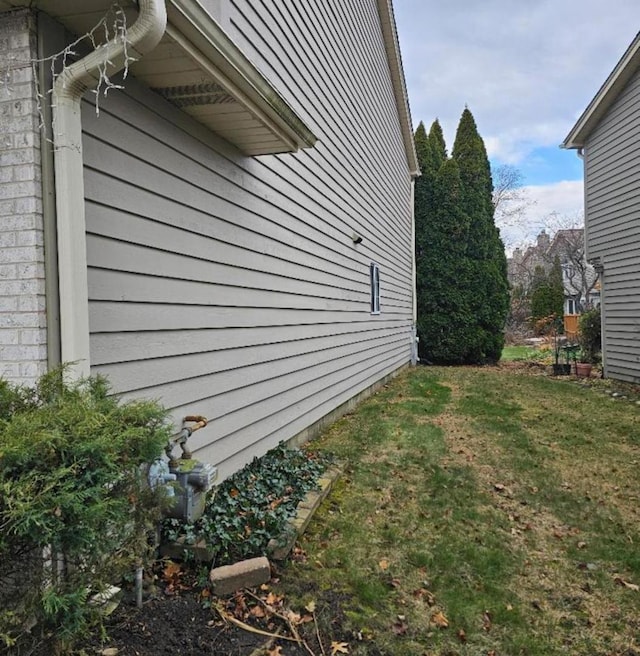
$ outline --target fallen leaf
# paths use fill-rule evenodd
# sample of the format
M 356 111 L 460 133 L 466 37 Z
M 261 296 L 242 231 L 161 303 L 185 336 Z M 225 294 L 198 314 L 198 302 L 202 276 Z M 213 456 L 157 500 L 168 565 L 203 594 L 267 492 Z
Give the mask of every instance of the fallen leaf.
M 252 617 L 259 618 L 263 618 L 266 616 L 266 612 L 262 606 L 258 605 L 255 606 L 250 609 L 250 614 Z
M 586 548 L 587 544 L 586 542 L 582 541 L 581 541 L 577 543 L 577 547 L 578 549 L 582 549 Z
M 440 611 L 433 614 L 431 618 L 431 622 L 440 628 L 446 628 L 449 626 L 449 622 L 443 613 Z
M 381 570 L 386 571 L 389 567 L 389 562 L 387 559 L 383 559 L 379 561 L 379 566 Z
M 282 647 L 277 645 L 270 649 L 267 651 L 268 656 L 283 656 L 282 653 Z
M 342 642 L 332 641 L 330 646 L 331 650 L 331 656 L 334 656 L 339 653 L 343 653 L 345 654 L 349 653 L 348 643 Z
M 494 489 L 499 492 L 503 491 L 505 490 L 505 486 L 504 484 L 496 483 L 494 485 Z
M 414 591 L 413 596 L 418 599 L 422 599 L 430 606 L 435 606 L 435 596 L 428 589 L 424 588 L 419 589 Z
M 314 600 L 311 600 L 305 607 L 306 610 L 311 613 L 314 613 L 316 608 L 316 604 Z
M 265 600 L 265 603 L 270 606 L 276 606 L 282 601 L 283 597 L 279 596 L 272 592 L 270 592 L 267 596 Z
M 169 580 L 182 575 L 182 569 L 179 564 L 172 561 L 169 561 L 165 567 L 163 571 L 163 575 L 165 579 Z
M 487 631 L 487 632 L 491 630 L 492 623 L 489 611 L 485 610 L 483 614 L 483 619 L 482 617 L 483 625 L 483 630 Z
M 614 580 L 617 584 L 632 590 L 635 591 L 640 591 L 640 586 L 632 583 L 623 579 L 619 574 L 614 574 Z
M 401 620 L 396 621 L 391 627 L 394 634 L 399 636 L 407 634 L 408 626 L 405 621 Z
M 462 629 L 461 628 L 458 632 L 457 636 L 460 641 L 460 642 L 465 643 L 467 639 L 465 631 Z
M 286 616 L 290 624 L 295 625 L 297 625 L 301 623 L 301 615 L 291 610 L 286 611 Z
M 119 649 L 114 647 L 115 648 L 107 648 L 101 651 L 100 654 L 102 656 L 117 656 L 119 652 Z

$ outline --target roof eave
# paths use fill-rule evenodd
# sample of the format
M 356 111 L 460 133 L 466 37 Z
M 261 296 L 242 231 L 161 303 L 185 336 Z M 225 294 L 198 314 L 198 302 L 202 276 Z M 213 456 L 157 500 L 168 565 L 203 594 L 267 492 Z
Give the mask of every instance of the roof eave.
M 179 29 L 190 40 L 194 47 L 191 54 L 201 60 L 207 59 L 213 65 L 209 68 L 219 83 L 228 89 L 274 133 L 280 137 L 283 143 L 289 146 L 282 150 L 294 152 L 300 148 L 311 148 L 318 139 L 260 71 L 255 67 L 197 1 L 191 0 L 169 0 L 168 9 L 171 23 Z M 207 55 L 202 58 L 203 51 Z
M 392 0 L 377 0 L 382 30 L 391 76 L 393 88 L 407 160 L 410 175 L 414 178 L 420 176 L 420 170 L 414 142 L 412 123 L 407 91 L 393 9 Z

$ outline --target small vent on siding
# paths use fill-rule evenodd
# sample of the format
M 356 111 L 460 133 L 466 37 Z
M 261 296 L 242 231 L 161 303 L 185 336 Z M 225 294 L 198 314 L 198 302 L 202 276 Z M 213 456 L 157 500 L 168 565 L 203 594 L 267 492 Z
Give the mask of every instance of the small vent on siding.
M 214 83 L 197 85 L 168 87 L 164 88 L 157 88 L 154 90 L 175 105 L 181 108 L 192 106 L 200 106 L 216 104 L 234 103 L 236 100 L 226 92 L 224 88 Z

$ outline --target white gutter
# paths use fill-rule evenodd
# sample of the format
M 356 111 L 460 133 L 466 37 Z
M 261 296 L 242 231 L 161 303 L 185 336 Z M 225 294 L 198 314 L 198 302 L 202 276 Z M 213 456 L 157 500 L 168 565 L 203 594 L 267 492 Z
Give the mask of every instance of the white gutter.
M 110 41 L 63 70 L 54 83 L 52 102 L 53 106 L 56 204 L 58 247 L 60 302 L 61 357 L 62 363 L 72 363 L 71 372 L 75 378 L 90 375 L 88 292 L 86 247 L 81 114 L 81 97 L 90 89 L 96 87 L 100 79 L 99 70 L 109 61 L 108 73 L 113 74 L 123 68 L 125 61 L 125 48 L 123 43 Z M 166 25 L 166 9 L 163 0 L 139 0 L 139 14 L 137 20 L 127 31 L 127 56 L 138 59 L 155 47 L 163 36 Z

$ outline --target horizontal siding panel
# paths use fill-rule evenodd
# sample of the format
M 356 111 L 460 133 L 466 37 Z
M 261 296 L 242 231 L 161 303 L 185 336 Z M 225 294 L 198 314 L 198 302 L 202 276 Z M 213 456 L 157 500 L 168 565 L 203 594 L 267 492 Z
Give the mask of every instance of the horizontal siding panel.
M 253 457 L 264 454 L 267 450 L 276 446 L 280 441 L 289 439 L 297 435 L 308 427 L 321 420 L 330 412 L 353 398 L 352 391 L 360 392 L 368 388 L 384 377 L 392 374 L 405 364 L 401 358 L 389 358 L 369 367 L 365 371 L 346 379 L 339 385 L 335 385 L 327 389 L 325 394 L 318 393 L 314 395 L 308 411 L 298 416 L 287 424 L 278 421 L 275 430 L 248 445 L 241 451 L 231 450 L 232 456 L 223 461 L 219 461 L 220 476 L 224 478 L 251 461 Z M 205 460 L 215 461 L 216 443 L 197 450 L 196 455 Z
M 359 324 L 342 324 L 281 326 L 275 331 L 267 333 L 260 327 L 236 328 L 226 329 L 157 331 L 126 333 L 93 333 L 91 343 L 91 362 L 95 365 L 110 364 L 137 359 L 143 361 L 147 359 L 164 358 L 189 354 L 230 350 L 265 345 L 278 345 L 278 350 L 288 342 L 301 341 L 314 341 L 318 339 L 331 338 L 334 343 L 351 343 L 377 335 L 389 335 L 398 331 L 398 322 L 384 321 L 376 321 L 374 327 L 367 323 Z M 406 332 L 406 326 L 401 329 Z
M 298 372 L 357 354 L 358 360 L 367 349 L 383 348 L 390 342 L 406 343 L 407 331 L 397 331 L 393 334 L 365 336 L 359 335 L 357 342 L 345 340 L 339 347 L 332 338 L 280 344 L 276 350 L 270 345 L 243 348 L 202 354 L 202 353 L 101 366 L 101 372 L 108 376 L 117 389 L 127 392 L 187 379 L 205 378 L 210 389 L 221 389 L 219 382 L 224 381 L 223 389 L 232 390 L 250 386 L 262 381 L 289 375 L 299 381 Z
M 353 229 L 345 226 L 343 232 L 337 231 L 331 224 L 327 210 L 316 204 L 314 189 L 305 182 L 299 181 L 299 185 L 305 188 L 309 195 L 303 194 L 284 178 L 271 174 L 273 184 L 287 191 L 294 204 L 289 204 L 291 212 L 282 212 L 283 200 L 281 195 L 274 195 L 274 188 L 263 184 L 264 175 L 254 178 L 223 177 L 219 171 L 226 171 L 228 164 L 221 159 L 215 163 L 221 168 L 215 172 L 198 162 L 156 140 L 144 135 L 121 122 L 110 122 L 108 112 L 103 108 L 99 125 L 111 133 L 118 134 L 121 148 L 94 139 L 86 134 L 83 143 L 87 166 L 126 184 L 151 191 L 156 197 L 155 206 L 162 200 L 175 198 L 188 199 L 189 206 L 204 213 L 225 217 L 229 210 L 237 214 L 239 208 L 278 223 L 289 232 L 294 228 L 311 242 L 313 250 L 320 254 L 329 253 L 326 258 L 346 267 L 353 266 L 354 259 L 351 238 Z M 385 263 L 390 272 L 405 280 L 407 272 L 398 268 L 398 258 L 389 258 L 389 252 L 382 249 L 383 244 L 372 241 L 371 246 L 380 260 Z M 88 198 L 92 198 L 96 188 L 109 184 L 103 179 L 94 181 L 87 175 Z M 144 161 L 124 151 L 127 147 L 133 152 L 149 152 Z M 333 209 L 338 217 L 344 212 L 336 205 Z M 294 220 L 296 213 L 305 220 Z M 158 161 L 163 161 L 163 169 L 157 166 Z M 341 250 L 336 249 L 334 245 L 342 245 Z
M 332 298 L 288 292 L 226 284 L 222 280 L 215 283 L 210 283 L 147 275 L 139 275 L 131 276 L 129 272 L 90 269 L 89 274 L 89 281 L 91 296 L 94 301 L 110 301 L 183 305 L 182 311 L 188 312 L 192 305 L 236 307 L 325 310 L 340 312 L 354 310 L 354 303 L 369 307 L 369 294 L 350 294 L 351 298 Z
M 630 336 L 626 338 L 608 336 L 608 344 L 611 354 L 622 355 L 627 359 L 631 358 L 640 361 L 640 338 L 637 333 L 635 339 Z
M 241 449 L 254 442 L 255 436 L 261 433 L 268 434 L 286 424 L 318 403 L 317 395 L 333 395 L 351 378 L 356 377 L 368 368 L 368 363 L 362 359 L 356 362 L 351 358 L 337 364 L 345 366 L 340 368 L 318 367 L 313 376 L 308 378 L 308 382 L 296 385 L 277 394 L 264 398 L 257 394 L 252 397 L 258 400 L 248 408 L 254 415 L 257 420 L 247 425 L 246 418 L 242 416 L 242 412 L 234 412 L 217 417 L 214 423 L 217 435 L 226 436 L 215 442 L 221 460 L 228 458 L 237 448 Z M 400 353 L 397 349 L 391 349 L 385 353 L 381 353 L 380 361 L 396 360 Z M 209 441 L 203 434 L 201 440 L 193 440 L 192 448 L 196 451 Z M 253 391 L 248 387 L 247 392 Z M 242 409 L 247 409 L 245 404 Z
M 629 124 L 628 121 L 629 117 L 637 113 L 638 107 L 637 103 L 640 98 L 640 78 L 637 74 L 629 82 L 626 87 L 618 97 L 613 106 L 607 113 L 593 132 L 589 137 L 589 143 L 599 147 L 607 144 L 610 140 L 609 135 L 621 133 L 621 124 L 628 128 Z
M 305 90 L 305 110 L 310 102 L 317 116 L 321 116 L 326 132 L 320 139 L 330 147 L 327 157 L 360 149 L 363 144 L 371 144 L 371 134 L 347 134 L 343 132 L 345 111 L 350 109 L 360 118 L 350 129 L 361 130 L 365 127 L 373 130 L 380 118 L 377 114 L 370 117 L 361 115 L 372 105 L 366 100 L 370 90 L 367 84 L 358 89 L 361 80 L 371 77 L 371 69 L 359 71 L 347 61 L 348 76 L 344 76 L 344 63 L 354 49 L 352 36 L 337 42 L 335 24 L 329 25 L 319 41 L 311 34 L 313 27 L 330 19 L 340 8 L 328 6 L 316 16 L 311 5 L 292 4 L 286 10 L 282 5 L 272 11 L 279 16 L 279 25 L 296 24 L 308 27 L 309 33 L 296 35 L 296 40 L 287 44 L 286 37 L 278 27 L 271 14 L 272 3 L 251 4 L 235 3 L 238 14 L 231 20 L 241 44 L 257 57 L 258 61 L 280 78 L 285 89 L 299 88 L 305 84 L 309 85 Z M 352 166 L 355 161 L 371 161 L 375 164 L 384 162 L 383 158 L 367 158 L 366 153 L 357 153 L 355 157 L 348 159 L 343 164 L 332 160 L 330 168 L 324 170 L 324 175 L 316 175 L 320 179 L 341 172 L 341 166 Z M 325 85 L 309 84 L 312 79 L 316 83 L 328 69 L 337 83 L 351 91 L 326 98 L 323 93 L 332 94 L 331 80 L 325 80 Z M 362 170 L 359 175 L 366 176 L 362 189 L 370 188 L 375 191 L 375 178 L 370 177 L 372 172 L 382 176 L 390 174 L 384 166 L 378 171 Z M 346 175 L 334 177 L 333 184 L 342 185 L 353 177 L 353 171 L 346 171 Z M 390 133 L 387 125 L 376 134 L 376 141 L 384 144 Z M 382 108 L 382 99 L 378 85 L 373 106 Z M 390 146 L 386 153 L 402 153 L 402 148 Z M 338 59 L 329 60 L 319 57 L 330 57 L 333 52 L 341 53 Z M 274 38 L 268 42 L 263 39 L 274 29 Z M 273 69 L 274 60 L 280 65 Z
M 173 151 L 170 156 L 177 163 L 171 167 L 172 172 L 180 171 L 181 176 L 197 185 L 198 178 L 204 181 L 200 186 L 210 192 L 215 190 L 215 181 L 232 182 L 246 189 L 247 181 L 251 181 L 251 189 L 261 199 L 271 199 L 274 195 L 274 189 L 278 190 L 277 198 L 281 205 L 283 191 L 294 201 L 299 203 L 307 224 L 310 217 L 305 216 L 312 210 L 320 217 L 327 218 L 327 211 L 339 221 L 345 212 L 345 204 L 336 202 L 336 181 L 320 190 L 327 189 L 326 194 L 318 194 L 318 185 L 325 185 L 324 177 L 316 171 L 310 170 L 301 175 L 300 166 L 313 166 L 313 158 L 304 151 L 299 154 L 294 170 L 288 167 L 284 174 L 274 174 L 273 171 L 289 158 L 262 158 L 246 164 L 249 169 L 257 169 L 250 178 L 238 176 L 224 159 L 216 155 L 203 145 L 195 141 L 185 150 L 184 137 L 180 138 L 168 122 L 155 120 L 145 120 L 142 126 L 133 127 L 116 120 L 110 115 L 108 107 L 102 107 L 100 119 L 92 112 L 87 112 L 87 129 L 89 133 L 103 127 L 111 134 L 118 134 L 117 142 L 123 147 L 143 153 L 152 147 L 168 148 Z M 360 218 L 353 217 L 363 227 L 376 229 L 376 225 L 367 225 L 369 217 L 383 216 L 390 220 L 399 212 L 408 217 L 408 207 L 399 204 L 392 214 L 377 211 L 373 208 Z M 313 223 L 314 227 L 322 232 L 329 230 L 329 235 L 334 236 L 339 240 L 350 235 L 352 226 L 346 226 L 342 234 L 334 232 L 332 226 L 325 223 Z M 369 189 L 366 199 L 374 198 L 380 195 L 380 180 L 376 180 L 376 184 Z M 194 166 L 183 161 L 194 157 L 199 154 L 196 164 L 197 176 L 185 174 Z M 129 106 L 123 117 L 133 121 L 137 107 Z M 121 97 L 115 97 L 113 110 L 123 114 Z M 117 169 L 111 174 L 116 177 L 124 175 L 122 169 Z M 399 243 L 395 234 L 387 234 L 392 243 Z M 264 207 L 261 203 L 255 210 L 260 214 L 264 214 Z M 154 154 L 150 163 L 154 164 L 158 159 L 156 151 L 151 150 Z M 318 204 L 319 198 L 329 203 L 326 208 Z M 410 222 L 405 220 L 404 231 L 410 231 Z M 367 207 L 365 199 L 361 199 L 361 207 Z M 229 190 L 225 186 L 225 196 L 233 200 L 228 194 Z M 299 192 L 301 187 L 307 190 L 306 195 Z M 407 178 L 405 190 L 409 191 Z M 310 185 L 309 178 L 315 182 Z M 149 136 L 154 137 L 150 143 Z M 100 159 L 100 167 L 104 164 Z M 269 165 L 264 163 L 269 159 Z
M 304 381 L 326 375 L 338 368 L 350 367 L 370 358 L 372 351 L 367 352 L 366 346 L 375 347 L 380 355 L 390 348 L 401 348 L 406 345 L 407 336 L 399 334 L 391 339 L 387 338 L 362 342 L 284 358 L 251 363 L 257 349 L 246 353 L 234 352 L 236 367 L 232 357 L 222 358 L 220 352 L 211 357 L 184 356 L 180 358 L 172 358 L 173 362 L 148 360 L 141 362 L 138 371 L 131 371 L 132 366 L 117 365 L 101 367 L 100 371 L 109 377 L 122 392 L 141 392 L 156 397 L 162 386 L 171 385 L 179 386 L 181 391 L 175 390 L 170 404 L 175 404 L 183 394 L 203 399 L 224 396 L 216 410 L 216 417 L 240 409 L 301 385 Z
M 640 383 L 640 371 L 638 367 L 623 361 L 616 360 L 612 360 L 611 363 L 607 362 L 608 375 L 613 378 L 635 384 Z
M 240 312 L 235 307 L 210 307 L 194 306 L 187 312 L 182 305 L 135 303 L 125 303 L 92 301 L 90 305 L 90 327 L 92 332 L 167 330 L 207 328 L 221 328 L 262 326 L 268 328 L 288 325 L 323 324 L 350 322 L 373 322 L 383 315 L 372 316 L 364 311 L 329 312 L 320 310 L 301 310 L 245 308 Z M 384 312 L 385 319 L 407 321 L 406 312 Z
M 125 93 L 108 95 L 97 118 L 90 104 L 83 105 L 87 242 L 92 371 L 105 374 L 126 398 L 158 397 L 178 420 L 188 414 L 205 414 L 212 424 L 194 435 L 190 445 L 196 455 L 218 465 L 223 477 L 283 440 L 291 438 L 385 376 L 407 364 L 411 354 L 412 273 L 410 179 L 375 0 L 284 2 L 229 0 L 227 30 L 320 138 L 315 148 L 292 154 L 249 158 L 134 81 L 127 84 Z M 212 112 L 239 136 L 249 128 L 247 143 L 265 143 L 271 138 L 246 111 L 221 107 L 187 109 L 200 116 Z M 381 315 L 370 314 L 369 262 L 381 265 Z M 178 56 L 171 61 L 174 75 L 189 69 Z M 352 243 L 353 232 L 364 238 L 357 247 Z M 158 56 L 173 57 L 170 49 Z

